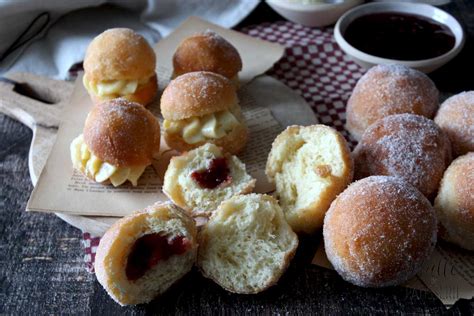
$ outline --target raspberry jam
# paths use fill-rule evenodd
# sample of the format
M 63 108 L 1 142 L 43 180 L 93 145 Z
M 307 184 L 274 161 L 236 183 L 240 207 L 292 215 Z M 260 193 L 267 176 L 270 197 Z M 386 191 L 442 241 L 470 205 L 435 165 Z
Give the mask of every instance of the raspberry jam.
M 218 158 L 214 158 L 209 165 L 208 169 L 202 170 L 197 170 L 191 173 L 191 178 L 199 184 L 202 188 L 213 189 L 220 185 L 222 183 L 231 180 L 230 171 L 225 157 Z
M 190 243 L 188 239 L 182 236 L 178 236 L 169 240 L 167 236 L 161 233 L 153 233 L 141 237 L 135 242 L 128 257 L 126 268 L 126 275 L 129 280 L 133 281 L 138 279 L 144 275 L 149 270 L 157 264 L 161 260 L 166 260 L 173 255 L 179 255 L 185 253 L 190 247 Z
M 455 36 L 448 27 L 432 19 L 413 14 L 394 12 L 384 12 L 364 15 L 353 20 L 347 27 L 344 33 L 344 38 L 354 47 L 366 53 L 380 57 L 401 60 L 419 60 L 433 58 L 444 54 L 451 50 L 455 44 Z

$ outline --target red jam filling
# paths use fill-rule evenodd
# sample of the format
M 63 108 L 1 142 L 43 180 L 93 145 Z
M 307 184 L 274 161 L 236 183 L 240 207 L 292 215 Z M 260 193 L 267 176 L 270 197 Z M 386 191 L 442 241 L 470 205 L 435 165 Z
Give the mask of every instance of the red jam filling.
M 225 157 L 218 158 L 214 158 L 211 162 L 208 168 L 204 170 L 197 170 L 191 173 L 191 178 L 199 184 L 202 188 L 213 189 L 215 188 L 224 182 L 231 180 L 230 171 Z
M 161 233 L 153 233 L 144 236 L 136 240 L 128 257 L 126 268 L 126 275 L 129 280 L 133 281 L 138 279 L 144 275 L 149 270 L 156 265 L 159 261 L 163 260 L 163 261 L 174 255 L 179 255 L 185 253 L 190 247 L 190 243 L 188 239 L 182 236 L 178 236 L 168 240 L 168 236 Z

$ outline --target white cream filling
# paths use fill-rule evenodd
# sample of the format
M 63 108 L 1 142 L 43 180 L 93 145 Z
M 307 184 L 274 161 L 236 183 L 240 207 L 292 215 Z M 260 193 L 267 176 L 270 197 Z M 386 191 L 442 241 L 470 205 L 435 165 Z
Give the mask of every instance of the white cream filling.
M 105 97 L 124 96 L 132 94 L 136 92 L 140 86 L 142 86 L 148 83 L 152 77 L 144 79 L 138 80 L 111 80 L 95 82 L 91 82 L 87 80 L 86 76 L 83 76 L 83 83 L 85 87 L 89 92 L 101 97 Z
M 119 186 L 128 180 L 132 183 L 133 186 L 137 186 L 137 182 L 147 166 L 118 167 L 102 161 L 97 157 L 91 153 L 84 141 L 82 133 L 71 142 L 70 149 L 71 159 L 74 167 L 84 173 L 89 177 L 93 178 L 97 182 L 103 182 L 109 179 L 112 184 L 116 187 Z
M 171 134 L 180 134 L 185 142 L 189 144 L 194 144 L 211 139 L 216 139 L 221 138 L 231 131 L 237 126 L 241 124 L 240 123 L 234 114 L 229 110 L 225 110 L 216 113 L 212 113 L 201 117 L 193 117 L 186 119 L 176 121 L 164 120 L 163 124 L 165 131 Z

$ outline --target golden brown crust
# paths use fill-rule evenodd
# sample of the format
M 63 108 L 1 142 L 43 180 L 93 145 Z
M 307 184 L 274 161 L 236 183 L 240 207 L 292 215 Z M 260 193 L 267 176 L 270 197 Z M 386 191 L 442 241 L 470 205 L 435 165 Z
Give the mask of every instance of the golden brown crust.
M 453 96 L 444 101 L 439 110 L 434 120 L 448 136 L 452 144 L 454 156 L 458 156 L 474 150 L 474 91 L 468 91 Z
M 164 137 L 166 142 L 169 147 L 174 149 L 180 152 L 185 152 L 199 147 L 207 143 L 212 143 L 222 148 L 227 152 L 231 154 L 238 154 L 244 149 L 247 142 L 248 136 L 248 130 L 246 126 L 242 124 L 237 126 L 230 132 L 223 137 L 216 139 L 209 139 L 205 141 L 193 144 L 189 144 L 185 142 L 181 135 L 177 134 L 170 134 L 165 129 Z
M 111 226 L 101 238 L 100 243 L 97 249 L 95 260 L 95 273 L 98 280 L 111 297 L 121 305 L 127 305 L 144 303 L 150 299 L 142 297 L 136 297 L 133 289 L 130 288 L 128 293 L 126 288 L 129 281 L 124 280 L 127 251 L 129 251 L 137 239 L 148 232 L 152 231 L 151 222 L 156 223 L 162 221 L 166 222 L 172 219 L 178 219 L 185 229 L 185 236 L 189 241 L 191 246 L 188 251 L 195 253 L 190 257 L 195 259 L 197 251 L 197 229 L 194 220 L 190 217 L 182 210 L 170 203 L 158 203 L 120 219 Z M 149 221 L 150 217 L 153 217 L 153 221 Z M 122 285 L 117 287 L 116 282 Z M 154 293 L 147 293 L 148 296 Z
M 242 62 L 239 54 L 235 47 L 219 35 L 211 31 L 208 31 L 188 37 L 182 41 L 176 50 L 173 59 L 174 74 L 177 76 L 190 72 L 201 71 L 207 71 L 219 74 L 231 79 L 236 76 L 238 72 L 242 69 Z
M 135 93 L 126 95 L 120 97 L 129 101 L 134 102 L 141 104 L 145 106 L 149 105 L 155 98 L 157 94 L 158 90 L 158 82 L 155 74 L 150 80 L 150 81 L 143 85 L 139 87 Z M 94 93 L 89 93 L 94 104 L 98 104 L 111 99 L 113 99 L 116 97 L 110 98 L 112 97 L 102 97 L 92 94 Z
M 400 284 L 415 275 L 423 263 L 430 255 L 436 242 L 437 223 L 434 211 L 429 201 L 415 188 L 400 178 L 380 176 L 372 176 L 353 183 L 335 199 L 325 217 L 323 232 L 326 252 L 330 261 L 341 276 L 346 280 L 357 285 L 367 287 L 380 287 Z
M 88 116 L 86 120 L 83 133 L 84 135 L 84 140 L 91 152 L 101 160 L 118 167 L 122 167 L 151 164 L 153 155 L 159 151 L 160 139 L 160 129 L 158 121 L 151 112 L 150 112 L 141 105 L 137 103 L 130 102 L 124 99 L 114 99 L 94 106 Z
M 435 208 L 437 212 L 442 234 L 439 234 L 441 238 L 454 243 L 467 250 L 474 250 L 474 151 L 459 157 L 448 167 L 444 174 L 438 194 L 435 201 Z
M 105 31 L 93 39 L 88 48 L 84 60 L 84 70 L 90 80 L 94 82 L 109 80 L 134 80 L 152 77 L 155 72 L 156 58 L 153 50 L 144 38 L 130 29 L 124 28 L 114 28 Z
M 429 118 L 433 118 L 439 105 L 438 101 L 439 93 L 434 84 L 426 75 L 420 72 L 401 65 L 380 65 L 370 69 L 357 83 L 348 101 L 346 111 L 347 121 L 346 128 L 356 140 L 360 139 L 365 129 L 377 120 L 393 114 L 409 113 L 421 115 Z
M 355 165 L 355 178 L 359 179 L 373 175 L 399 176 L 417 188 L 428 198 L 434 198 L 444 171 L 451 161 L 451 146 L 447 137 L 441 129 L 432 121 L 422 116 L 410 114 L 398 114 L 389 116 L 374 123 L 364 133 L 361 140 L 354 150 L 353 154 Z
M 162 116 L 168 120 L 176 121 L 196 116 L 200 116 L 225 110 L 230 108 L 238 103 L 237 95 L 234 86 L 230 80 L 218 74 L 207 72 L 193 72 L 182 75 L 171 81 L 162 94 L 160 103 Z

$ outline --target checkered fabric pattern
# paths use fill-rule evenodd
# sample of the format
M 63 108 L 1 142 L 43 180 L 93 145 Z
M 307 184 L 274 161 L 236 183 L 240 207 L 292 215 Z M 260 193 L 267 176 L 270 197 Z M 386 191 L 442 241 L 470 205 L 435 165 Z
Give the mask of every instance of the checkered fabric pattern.
M 344 128 L 346 103 L 354 86 L 363 73 L 363 69 L 347 58 L 335 42 L 333 35 L 333 28 L 311 28 L 284 21 L 272 23 L 265 23 L 244 28 L 239 31 L 251 36 L 278 43 L 286 47 L 285 53 L 281 60 L 275 64 L 273 68 L 269 70 L 267 74 L 274 77 L 284 83 L 303 97 L 313 109 L 320 123 L 332 126 L 342 133 L 353 147 L 356 143 Z M 100 238 L 91 236 L 88 232 L 83 234 L 85 253 L 85 259 L 88 271 L 92 272 L 96 249 L 99 243 Z

